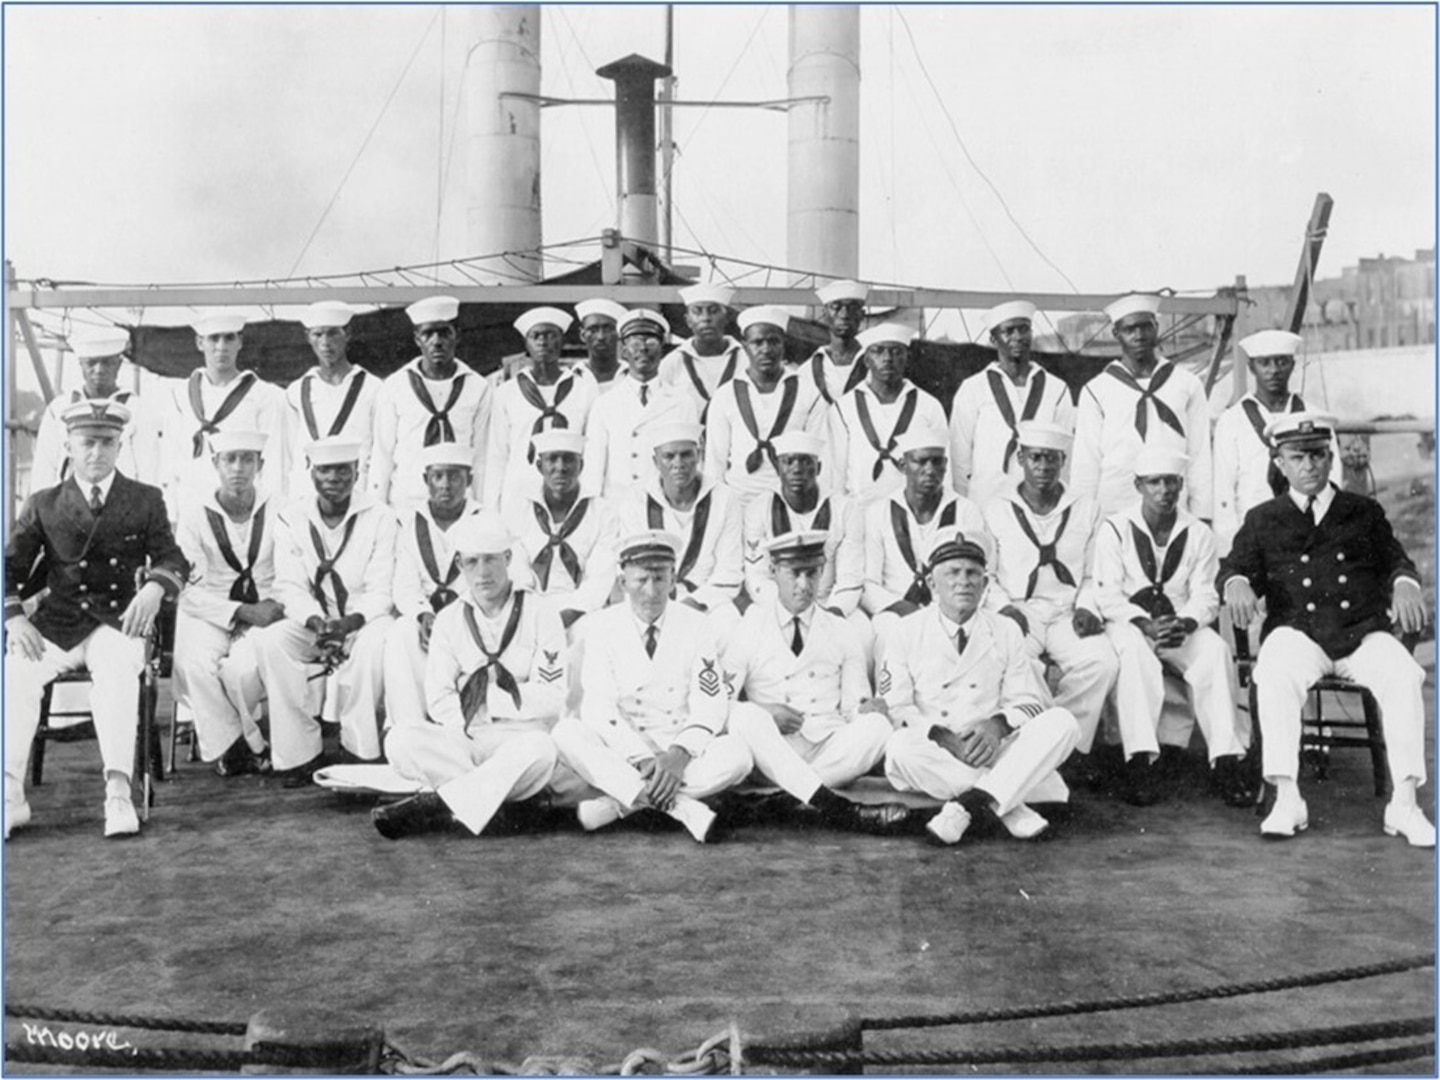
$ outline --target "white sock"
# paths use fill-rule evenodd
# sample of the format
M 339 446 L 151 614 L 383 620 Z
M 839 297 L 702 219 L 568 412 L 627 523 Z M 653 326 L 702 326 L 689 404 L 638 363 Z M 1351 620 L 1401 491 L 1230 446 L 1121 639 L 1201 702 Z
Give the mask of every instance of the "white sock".
M 1416 805 L 1416 794 L 1417 782 L 1413 777 L 1395 783 L 1391 801 L 1391 805 L 1402 809 L 1407 809 Z
M 106 785 L 106 798 L 122 797 L 128 801 L 131 801 L 131 785 L 129 777 L 117 771 L 107 772 Z

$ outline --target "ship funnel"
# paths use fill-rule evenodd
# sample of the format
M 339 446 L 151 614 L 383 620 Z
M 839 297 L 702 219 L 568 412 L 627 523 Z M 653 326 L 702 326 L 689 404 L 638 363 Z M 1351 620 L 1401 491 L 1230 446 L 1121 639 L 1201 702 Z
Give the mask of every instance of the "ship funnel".
M 655 81 L 671 74 L 671 68 L 639 55 L 633 54 L 597 69 L 596 75 L 616 83 L 616 126 L 618 226 L 624 238 L 654 249 L 659 241 L 656 171 L 656 150 Z

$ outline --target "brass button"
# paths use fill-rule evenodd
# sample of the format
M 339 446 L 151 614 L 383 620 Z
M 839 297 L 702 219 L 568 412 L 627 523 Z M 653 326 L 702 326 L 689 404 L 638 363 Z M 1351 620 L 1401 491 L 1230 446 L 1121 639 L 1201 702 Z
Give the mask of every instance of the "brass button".
M 83 582 L 79 584 L 78 589 L 79 592 L 83 593 L 88 591 L 88 586 Z
M 118 558 L 112 557 L 109 561 L 109 565 L 113 567 L 118 566 Z
M 82 601 L 79 606 L 81 610 L 89 611 L 89 605 L 88 601 Z
M 86 560 L 80 560 L 77 564 L 78 568 L 83 569 L 87 568 L 88 564 Z
M 1341 602 L 1340 606 L 1342 610 L 1349 610 L 1350 604 L 1348 600 Z
M 1316 610 L 1316 606 L 1314 602 L 1309 602 L 1306 606 L 1307 611 L 1313 612 Z
M 1307 563 L 1311 560 L 1308 554 L 1302 554 L 1299 560 L 1303 563 Z
M 1347 583 L 1347 576 L 1342 574 L 1338 578 L 1338 583 L 1343 584 Z
M 1312 582 L 1312 579 L 1307 577 L 1307 578 L 1302 579 L 1302 585 L 1307 588 L 1311 586 Z
M 1342 563 L 1345 559 L 1345 556 L 1343 552 L 1339 552 L 1336 556 L 1337 561 Z

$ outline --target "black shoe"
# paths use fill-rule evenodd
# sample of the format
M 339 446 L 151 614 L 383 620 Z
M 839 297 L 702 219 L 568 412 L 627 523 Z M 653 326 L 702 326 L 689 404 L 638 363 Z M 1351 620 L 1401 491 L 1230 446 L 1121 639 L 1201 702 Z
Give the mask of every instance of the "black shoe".
M 1093 754 L 1084 754 L 1076 752 L 1061 765 L 1058 771 L 1067 784 L 1073 788 L 1098 789 L 1104 785 L 1106 778 L 1105 773 L 1096 760 Z
M 285 789 L 297 789 L 311 786 L 315 772 L 330 762 L 323 752 L 314 758 L 302 765 L 286 770 L 281 770 L 274 774 L 281 779 L 281 787 Z
M 856 803 L 849 816 L 848 828 L 852 831 L 872 835 L 889 836 L 905 832 L 911 816 L 910 808 L 904 804 L 895 802 L 876 804 L 864 804 Z
M 218 776 L 227 777 L 268 773 L 272 768 L 268 751 L 253 752 L 243 738 L 235 741 L 215 763 L 214 770 Z
M 1161 796 L 1156 767 L 1143 755 L 1138 754 L 1126 761 L 1125 772 L 1124 801 L 1135 806 L 1150 806 L 1160 801 Z
M 422 792 L 391 804 L 373 809 L 370 816 L 376 828 L 386 839 L 395 840 L 407 836 L 447 829 L 453 820 L 453 814 L 436 792 Z
M 1227 806 L 1241 808 L 1254 805 L 1256 801 L 1256 792 L 1250 781 L 1241 759 L 1235 756 L 1224 756 L 1216 760 L 1212 774 L 1212 782 L 1214 789 Z

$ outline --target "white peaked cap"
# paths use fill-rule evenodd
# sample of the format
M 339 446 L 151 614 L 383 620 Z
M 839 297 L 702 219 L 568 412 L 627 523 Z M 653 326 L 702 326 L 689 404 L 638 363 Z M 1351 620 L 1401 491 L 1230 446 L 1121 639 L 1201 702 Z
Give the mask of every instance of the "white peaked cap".
M 576 314 L 582 322 L 593 315 L 603 316 L 610 319 L 618 324 L 627 314 L 627 309 L 622 305 L 614 301 L 603 298 L 583 300 L 575 305 Z
M 699 444 L 702 434 L 702 428 L 698 423 L 688 422 L 676 422 L 654 426 L 649 433 L 649 442 L 651 446 L 657 448 L 671 443 L 688 442 Z
M 826 448 L 826 441 L 819 436 L 802 430 L 790 430 L 772 439 L 772 446 L 777 456 L 800 454 L 808 455 L 818 458 L 822 457 Z
M 530 309 L 524 312 L 515 320 L 513 325 L 522 335 L 526 335 L 538 325 L 553 325 L 562 335 L 567 332 L 574 320 L 569 313 L 554 307 L 543 306 Z
M 746 309 L 737 315 L 736 322 L 742 334 L 752 325 L 763 324 L 775 326 L 783 333 L 787 331 L 791 317 L 788 311 L 780 307 L 772 305 L 758 305 Z
M 261 431 L 218 431 L 209 436 L 208 441 L 212 455 L 231 452 L 247 452 L 263 453 L 269 436 Z
M 496 511 L 483 511 L 464 517 L 447 531 L 446 535 L 456 553 L 468 555 L 499 554 L 510 551 L 516 541 Z
M 1029 420 L 1017 423 L 1016 428 L 1017 443 L 1021 446 L 1037 449 L 1049 449 L 1069 453 L 1073 442 L 1073 434 L 1061 425 L 1043 421 Z
M 625 537 L 620 547 L 619 561 L 622 566 L 632 562 L 655 559 L 663 559 L 673 562 L 677 560 L 683 546 L 680 538 L 674 534 L 663 530 L 646 530 Z
M 942 449 L 948 453 L 949 435 L 943 430 L 930 428 L 918 427 L 905 432 L 897 441 L 896 451 L 902 455 L 906 453 L 929 449 Z
M 667 341 L 670 337 L 669 326 L 663 316 L 651 309 L 635 309 L 625 313 L 617 324 L 618 335 L 623 338 L 630 333 L 642 331 L 652 331 Z
M 1033 323 L 1037 309 L 1033 303 L 1022 299 L 1017 299 L 1000 304 L 986 311 L 982 317 L 980 336 L 984 339 L 994 329 L 1013 320 L 1022 319 Z
M 886 321 L 868 328 L 857 335 L 856 339 L 863 349 L 867 349 L 877 344 L 892 342 L 908 345 L 919 336 L 918 331 L 910 325 L 895 321 Z
M 223 311 L 202 314 L 193 321 L 191 326 L 200 337 L 208 337 L 212 335 L 242 332 L 247 320 L 243 314 Z
M 952 526 L 938 530 L 925 555 L 925 563 L 931 570 L 939 563 L 956 559 L 967 558 L 985 565 L 989 564 L 992 555 L 990 542 L 984 531 L 968 533 Z
M 1143 313 L 1158 316 L 1162 299 L 1154 294 L 1132 293 L 1121 297 L 1114 301 L 1103 310 L 1112 323 L 1117 323 L 1124 318 L 1132 314 Z
M 1147 477 L 1173 475 L 1185 477 L 1190 459 L 1185 454 L 1160 444 L 1152 444 L 1146 443 L 1134 459 L 1133 470 L 1135 477 Z
M 310 305 L 301 313 L 301 322 L 308 329 L 337 327 L 342 328 L 348 326 L 354 314 L 354 310 L 346 303 L 337 301 L 320 301 Z
M 418 327 L 430 324 L 454 322 L 458 318 L 459 308 L 459 301 L 455 298 L 447 296 L 436 296 L 426 298 L 411 304 L 404 310 L 414 326 Z
M 1327 441 L 1335 435 L 1336 419 L 1328 413 L 1315 410 L 1305 410 L 1300 412 L 1278 414 L 1265 425 L 1265 437 L 1274 446 L 1295 442 L 1306 442 Z
M 1240 340 L 1238 344 L 1248 357 L 1295 356 L 1303 342 L 1303 338 L 1297 334 L 1282 330 L 1268 329 L 1251 334 Z
M 687 306 L 705 303 L 715 303 L 727 307 L 732 306 L 735 291 L 733 287 L 717 284 L 699 284 L 678 290 L 681 301 Z
M 583 454 L 585 439 L 581 433 L 569 429 L 553 428 L 535 435 L 531 441 L 536 457 L 548 453 L 569 453 L 579 455 Z
M 869 286 L 858 282 L 847 280 L 840 280 L 828 284 L 816 290 L 816 294 L 821 303 L 828 304 L 847 300 L 865 302 L 868 298 Z
M 336 436 L 321 439 L 310 443 L 306 448 L 306 455 L 311 467 L 359 462 L 362 450 L 362 445 L 358 441 Z
M 128 346 L 130 339 L 129 332 L 122 328 L 116 327 L 107 329 L 98 329 L 72 335 L 69 340 L 69 344 L 77 358 L 96 358 L 116 356 L 122 354 Z
M 829 534 L 823 530 L 793 530 L 773 537 L 763 544 L 763 548 L 769 556 L 785 561 L 794 560 L 824 560 L 824 550 Z
M 438 442 L 422 449 L 419 456 L 422 471 L 431 467 L 459 467 L 474 468 L 474 460 L 473 451 L 468 447 L 455 442 Z

